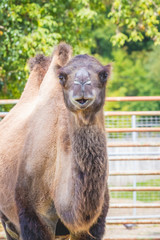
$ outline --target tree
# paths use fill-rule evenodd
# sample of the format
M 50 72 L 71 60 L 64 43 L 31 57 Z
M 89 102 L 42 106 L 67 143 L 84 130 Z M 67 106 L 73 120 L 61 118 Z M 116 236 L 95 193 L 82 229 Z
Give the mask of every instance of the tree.
M 25 0 L 21 1 L 13 0 L 1 0 L 0 5 L 0 77 L 1 97 L 17 98 L 19 97 L 24 86 L 24 84 L 28 74 L 27 63 L 26 65 L 27 60 L 38 52 L 42 52 L 47 55 L 51 53 L 53 46 L 60 41 L 65 41 L 70 43 L 73 47 L 76 53 L 79 53 L 85 49 L 89 52 L 89 48 L 92 44 L 92 40 L 89 34 L 92 28 L 92 25 L 99 25 L 101 21 L 101 16 L 104 10 L 104 5 L 97 0 L 91 1 L 87 0 L 65 1 L 61 0 L 49 1 L 35 1 Z
M 117 47 L 113 48 L 113 45 L 121 46 L 128 44 L 128 49 L 131 49 L 129 44 L 133 45 L 133 41 L 142 41 L 142 46 L 146 37 L 152 42 L 159 44 L 159 26 L 160 5 L 159 0 L 150 0 L 146 1 L 142 0 L 137 1 L 131 0 L 116 0 L 112 1 L 106 0 L 101 1 L 97 0 L 69 0 L 65 1 L 61 0 L 54 0 L 49 1 L 45 0 L 1 0 L 0 5 L 0 98 L 18 98 L 20 95 L 28 75 L 27 60 L 37 53 L 43 53 L 47 55 L 51 53 L 52 47 L 60 41 L 66 41 L 72 45 L 76 54 L 85 52 L 99 53 L 105 57 L 114 58 L 116 59 L 114 51 L 118 49 Z M 99 50 L 97 51 L 97 46 L 98 44 Z
M 113 45 L 117 44 L 121 46 L 125 44 L 125 42 L 135 41 L 135 42 L 144 40 L 144 37 L 148 37 L 152 39 L 155 43 L 156 45 L 160 45 L 159 19 L 160 21 L 160 4 L 159 0 L 141 0 L 137 1 L 131 0 L 114 0 L 112 5 L 111 10 L 108 16 L 110 17 L 112 21 L 117 27 L 116 31 L 116 35 L 112 36 L 112 41 Z
M 129 56 L 126 49 L 120 49 L 112 52 L 114 61 L 113 66 L 114 70 L 112 78 L 109 80 L 108 84 L 109 92 L 108 90 L 109 96 L 156 96 L 160 95 L 160 83 L 159 79 L 160 73 L 159 63 L 160 59 L 160 47 L 158 46 L 153 48 L 153 51 L 146 52 L 145 50 L 141 51 L 134 51 Z M 106 105 L 106 110 L 113 110 L 134 111 L 138 110 L 145 111 L 151 111 L 155 110 L 159 111 L 160 107 L 160 102 L 158 101 L 152 102 L 113 102 Z

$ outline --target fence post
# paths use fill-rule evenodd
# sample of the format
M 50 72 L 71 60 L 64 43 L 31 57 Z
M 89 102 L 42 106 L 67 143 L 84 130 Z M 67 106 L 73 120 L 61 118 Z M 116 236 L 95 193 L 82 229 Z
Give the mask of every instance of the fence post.
M 132 115 L 132 128 L 136 128 L 136 115 Z M 132 139 L 133 143 L 135 143 L 137 139 L 137 134 L 136 132 L 132 132 Z M 133 193 L 133 204 L 136 204 L 137 196 L 137 194 L 135 190 Z M 133 178 L 133 186 L 135 189 L 137 180 L 136 178 L 136 175 L 134 175 Z M 136 216 L 136 208 L 133 208 L 133 216 Z M 134 163 L 134 169 L 135 167 L 134 171 L 135 170 L 137 166 L 136 166 L 137 164 L 135 160 Z

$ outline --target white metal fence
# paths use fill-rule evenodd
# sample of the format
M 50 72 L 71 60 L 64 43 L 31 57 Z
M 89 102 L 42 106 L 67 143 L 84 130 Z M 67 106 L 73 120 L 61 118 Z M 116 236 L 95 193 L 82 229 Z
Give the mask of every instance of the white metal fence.
M 145 112 L 105 112 L 105 123 L 108 133 L 108 150 L 110 171 L 109 182 L 111 194 L 111 202 L 109 214 L 107 218 L 107 223 L 111 224 L 122 223 L 122 224 L 137 223 L 141 224 L 160 223 L 160 112 Z
M 109 166 L 110 171 L 109 182 L 111 193 L 111 206 L 108 219 L 108 223 L 132 223 L 139 219 L 138 223 L 160 223 L 160 132 L 154 132 L 115 132 L 113 133 L 108 133 L 108 144 Z M 109 116 L 105 118 L 105 123 L 107 128 L 117 128 L 156 127 L 160 127 L 160 116 L 143 116 L 142 119 L 134 115 L 132 116 Z

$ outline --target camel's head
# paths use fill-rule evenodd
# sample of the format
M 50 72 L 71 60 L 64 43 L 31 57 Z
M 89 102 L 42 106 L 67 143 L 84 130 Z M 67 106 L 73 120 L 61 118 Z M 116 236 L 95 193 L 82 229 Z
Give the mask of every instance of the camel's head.
M 69 110 L 76 113 L 80 111 L 85 113 L 85 112 L 89 113 L 90 112 L 95 113 L 101 109 L 104 103 L 105 99 L 105 92 L 107 80 L 110 74 L 111 65 L 104 66 L 94 58 L 85 54 L 86 55 L 78 55 L 71 60 L 67 65 L 60 69 L 59 73 L 59 77 L 60 83 L 63 88 L 64 100 L 66 105 Z

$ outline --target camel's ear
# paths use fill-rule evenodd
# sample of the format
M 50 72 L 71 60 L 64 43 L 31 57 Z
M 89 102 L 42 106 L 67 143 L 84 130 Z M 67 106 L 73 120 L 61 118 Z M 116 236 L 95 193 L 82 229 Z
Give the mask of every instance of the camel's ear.
M 102 70 L 100 71 L 98 75 L 99 75 L 100 80 L 102 83 L 106 83 L 111 74 L 112 66 L 113 65 L 109 64 L 105 66 L 104 66 Z
M 58 66 L 58 67 L 62 67 L 66 65 L 68 63 L 72 56 L 72 47 L 69 45 L 63 42 L 61 43 L 55 47 L 55 48 L 53 52 L 53 58 L 55 58 L 55 60 L 54 64 Z

